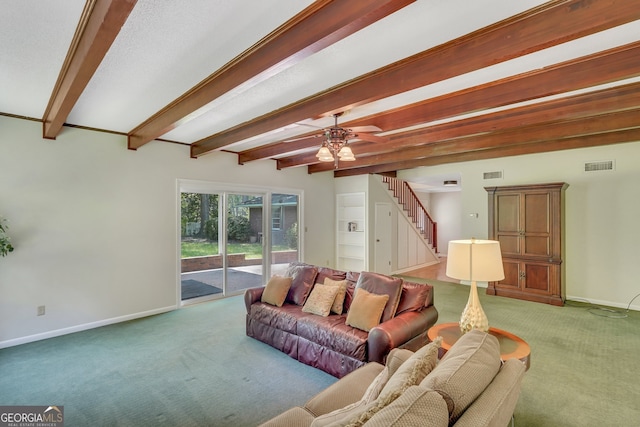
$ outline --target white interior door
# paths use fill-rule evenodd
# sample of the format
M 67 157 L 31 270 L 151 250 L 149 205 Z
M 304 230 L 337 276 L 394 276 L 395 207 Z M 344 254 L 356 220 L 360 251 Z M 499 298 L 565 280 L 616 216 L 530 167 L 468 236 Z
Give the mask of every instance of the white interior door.
M 374 271 L 383 274 L 391 274 L 392 242 L 391 225 L 392 227 L 391 206 L 389 203 L 375 203 L 375 218 L 374 267 Z

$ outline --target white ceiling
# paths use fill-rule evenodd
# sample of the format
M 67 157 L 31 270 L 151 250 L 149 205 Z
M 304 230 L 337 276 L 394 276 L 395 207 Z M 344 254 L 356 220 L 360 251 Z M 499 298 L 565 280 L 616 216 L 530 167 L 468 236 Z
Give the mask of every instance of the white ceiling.
M 66 120 L 68 124 L 127 133 L 312 3 L 308 0 L 138 0 L 121 31 Z M 341 83 L 545 3 L 541 0 L 418 0 L 391 15 L 312 55 L 251 88 L 237 88 L 195 112 L 179 126 L 160 138 L 189 144 L 287 105 Z M 42 119 L 85 5 L 83 0 L 46 1 L 22 0 L 3 3 L 0 18 L 0 113 Z M 387 98 L 354 107 L 348 113 L 349 120 L 550 65 L 639 40 L 640 20 L 631 23 Z M 309 119 L 300 126 L 291 126 L 229 145 L 223 149 L 236 152 L 310 131 L 309 125 L 319 128 L 331 125 L 333 118 Z

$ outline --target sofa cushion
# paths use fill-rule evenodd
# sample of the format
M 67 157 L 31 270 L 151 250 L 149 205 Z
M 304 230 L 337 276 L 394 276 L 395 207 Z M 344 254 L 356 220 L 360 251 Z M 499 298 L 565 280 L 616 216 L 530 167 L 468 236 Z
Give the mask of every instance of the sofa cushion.
M 307 317 L 300 318 L 297 323 L 297 332 L 300 337 L 333 351 L 360 361 L 366 361 L 366 348 L 368 333 L 347 325 L 345 321 L 345 315 L 334 315 L 326 317 L 307 315 Z
M 363 424 L 367 427 L 422 426 L 444 427 L 448 426 L 449 416 L 446 403 L 440 394 L 432 390 L 417 386 L 412 386 L 406 390 L 403 394 L 390 404 L 379 411 Z
M 283 276 L 292 278 L 292 283 L 285 301 L 300 305 L 304 304 L 314 284 L 317 273 L 317 267 L 308 265 L 301 263 L 291 263 Z
M 316 279 L 315 278 L 316 283 L 324 283 L 325 279 L 329 278 L 336 281 L 346 280 L 347 273 L 343 271 L 337 270 L 327 267 L 321 267 L 317 267 L 318 271 Z
M 331 312 L 338 314 L 342 314 L 343 312 L 344 302 L 346 294 L 347 288 L 347 280 L 341 280 L 339 281 L 326 277 L 323 284 L 325 286 L 334 286 L 338 287 L 338 290 L 331 308 Z
M 326 317 L 328 316 L 339 290 L 339 286 L 328 286 L 317 284 L 319 285 L 314 286 L 302 309 L 303 312 L 310 313 Z
M 253 304 L 249 315 L 253 320 L 280 330 L 297 335 L 297 327 L 298 323 L 301 318 L 309 317 L 313 315 L 302 312 L 302 307 L 292 304 L 285 303 L 282 307 L 279 307 L 259 302 Z
M 261 297 L 261 302 L 267 303 L 276 306 L 281 307 L 283 304 L 291 286 L 292 280 L 290 277 L 282 277 L 275 274 L 267 283 Z
M 493 380 L 501 366 L 499 342 L 496 337 L 478 330 L 471 330 L 462 336 L 443 357 L 435 369 L 421 382 L 421 386 L 435 390 L 442 395 L 448 405 L 451 423 L 455 423 L 458 418 L 485 389 Z
M 521 385 L 526 369 L 524 363 L 517 359 L 510 359 L 505 361 L 491 383 L 463 414 L 456 422 L 456 425 L 467 426 L 483 426 L 508 425 L 510 421 L 517 403 L 520 393 Z
M 432 289 L 430 285 L 406 281 L 404 281 L 402 287 L 401 297 L 396 311 L 396 315 L 404 312 L 413 311 L 420 311 L 425 305 L 428 297 Z
M 363 289 L 370 293 L 380 295 L 388 295 L 389 298 L 379 323 L 382 323 L 394 317 L 398 306 L 402 290 L 402 279 L 371 272 L 362 272 L 359 277 L 357 282 L 356 289 Z
M 382 295 L 371 293 L 362 288 L 357 288 L 355 292 L 354 298 L 347 315 L 346 324 L 367 332 L 372 328 L 380 324 L 382 315 L 389 298 L 387 294 Z

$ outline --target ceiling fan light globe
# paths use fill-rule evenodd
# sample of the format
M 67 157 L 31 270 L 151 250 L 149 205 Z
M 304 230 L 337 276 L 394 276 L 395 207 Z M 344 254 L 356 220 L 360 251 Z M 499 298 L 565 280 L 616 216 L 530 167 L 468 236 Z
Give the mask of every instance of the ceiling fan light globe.
M 338 157 L 342 160 L 348 161 L 351 160 L 355 160 L 355 158 L 354 154 L 349 146 L 345 145 L 340 149 L 338 153 Z
M 330 151 L 326 146 L 322 146 L 319 150 L 316 156 L 319 160 L 319 161 L 326 162 L 334 161 L 334 158 Z

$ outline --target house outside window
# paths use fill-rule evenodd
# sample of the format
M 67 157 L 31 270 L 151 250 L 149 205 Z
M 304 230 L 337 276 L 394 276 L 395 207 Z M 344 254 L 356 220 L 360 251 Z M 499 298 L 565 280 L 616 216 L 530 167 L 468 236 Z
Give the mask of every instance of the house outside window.
M 282 228 L 282 206 L 273 206 L 272 209 L 272 230 L 281 230 Z

